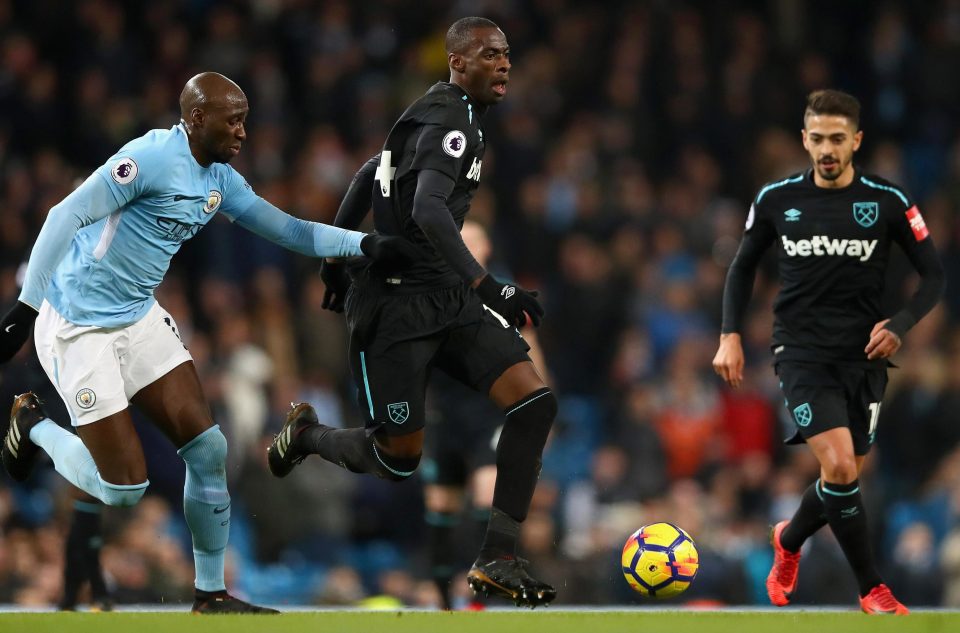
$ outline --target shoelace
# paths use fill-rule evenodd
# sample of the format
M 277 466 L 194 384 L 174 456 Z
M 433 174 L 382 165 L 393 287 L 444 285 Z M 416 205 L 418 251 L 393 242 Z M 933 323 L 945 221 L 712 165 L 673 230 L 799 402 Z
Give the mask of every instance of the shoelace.
M 898 602 L 887 587 L 882 585 L 874 589 L 873 593 L 877 604 L 884 610 L 891 611 L 895 611 L 898 606 Z
M 800 558 L 800 553 L 793 554 L 784 550 L 783 550 L 778 567 L 778 582 L 785 583 L 786 578 L 796 575 Z

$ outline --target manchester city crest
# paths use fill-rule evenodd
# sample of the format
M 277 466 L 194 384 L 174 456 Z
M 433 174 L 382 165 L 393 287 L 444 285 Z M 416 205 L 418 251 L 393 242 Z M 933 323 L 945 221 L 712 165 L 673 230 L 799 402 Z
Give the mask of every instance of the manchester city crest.
M 853 202 L 853 216 L 857 223 L 863 227 L 868 228 L 874 225 L 878 219 L 879 215 L 879 208 L 877 202 Z

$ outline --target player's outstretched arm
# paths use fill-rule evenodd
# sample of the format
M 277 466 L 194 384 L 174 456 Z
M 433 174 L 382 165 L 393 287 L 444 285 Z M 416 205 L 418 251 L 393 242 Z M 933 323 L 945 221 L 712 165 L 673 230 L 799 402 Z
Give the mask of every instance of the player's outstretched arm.
M 120 207 L 109 190 L 102 176 L 95 173 L 64 199 L 50 210 L 31 253 L 22 290 L 17 303 L 0 321 L 0 363 L 4 363 L 14 356 L 27 340 L 54 271 L 67 252 L 74 237 L 81 228 L 97 221 L 117 211 Z
M 492 277 L 473 256 L 465 244 L 447 206 L 447 200 L 454 188 L 456 181 L 440 171 L 429 169 L 419 170 L 412 214 L 413 219 L 445 260 L 462 279 L 474 288 L 485 304 L 515 326 L 524 326 L 528 319 L 535 325 L 540 324 L 544 311 L 538 300 L 536 291 L 528 291 L 518 286 L 501 282 Z
M 391 263 L 406 263 L 416 258 L 418 254 L 415 247 L 403 238 L 365 233 L 343 229 L 320 223 L 303 220 L 290 215 L 259 197 L 248 209 L 234 219 L 237 224 L 275 243 L 295 252 L 314 257 L 344 257 L 365 255 L 375 260 Z

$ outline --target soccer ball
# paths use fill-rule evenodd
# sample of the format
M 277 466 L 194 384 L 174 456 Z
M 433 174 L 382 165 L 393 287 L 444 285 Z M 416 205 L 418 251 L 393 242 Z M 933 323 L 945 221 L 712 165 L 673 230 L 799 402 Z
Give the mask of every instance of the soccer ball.
M 643 596 L 655 598 L 666 598 L 678 595 L 688 588 L 696 576 L 699 566 L 699 556 L 692 538 L 682 529 L 670 523 L 660 522 L 641 527 L 628 538 L 622 552 L 622 571 L 628 584 Z

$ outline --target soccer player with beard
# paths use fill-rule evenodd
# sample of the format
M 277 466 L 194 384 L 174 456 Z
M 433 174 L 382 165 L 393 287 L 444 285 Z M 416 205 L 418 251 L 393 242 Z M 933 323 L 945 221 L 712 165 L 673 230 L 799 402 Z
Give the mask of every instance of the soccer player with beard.
M 901 187 L 861 171 L 852 160 L 864 137 L 859 127 L 860 104 L 853 96 L 836 90 L 819 90 L 808 95 L 802 140 L 814 168 L 762 187 L 750 208 L 743 239 L 725 280 L 721 341 L 712 366 L 730 386 L 739 387 L 743 380 L 744 357 L 740 334 L 758 263 L 765 250 L 777 242 L 781 287 L 774 305 L 773 358 L 787 406 L 797 426 L 796 433 L 787 443 L 806 443 L 820 462 L 820 478 L 806 490 L 794 517 L 773 527 L 774 564 L 766 582 L 771 603 L 780 607 L 789 603 L 796 586 L 801 544 L 819 529 L 829 524 L 855 574 L 859 587 L 861 609 L 867 613 L 909 613 L 882 581 L 873 558 L 858 477 L 877 432 L 877 422 L 887 380 L 887 369 L 906 332 L 935 306 L 944 288 L 944 271 L 917 205 Z M 902 309 L 887 318 L 881 311 L 881 297 L 892 243 L 899 244 L 920 276 L 920 286 Z

